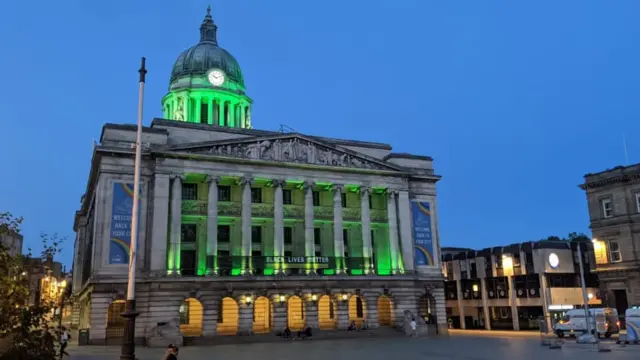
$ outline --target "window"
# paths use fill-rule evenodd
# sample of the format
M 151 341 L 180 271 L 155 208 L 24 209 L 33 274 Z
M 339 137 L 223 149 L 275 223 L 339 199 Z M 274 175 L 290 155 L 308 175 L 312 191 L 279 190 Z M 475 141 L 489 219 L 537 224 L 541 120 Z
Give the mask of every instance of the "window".
M 370 194 L 368 195 L 369 201 L 368 199 L 369 205 L 369 209 L 373 209 L 372 202 L 372 195 Z
M 291 245 L 293 241 L 293 236 L 292 227 L 284 227 L 284 244 L 287 245 Z
M 287 205 L 291 205 L 292 203 L 292 191 L 290 190 L 285 190 L 287 189 L 283 190 L 283 204 Z
M 230 241 L 230 226 L 228 225 L 218 225 L 218 237 L 217 239 L 218 243 L 229 243 Z
M 182 200 L 197 200 L 197 184 L 187 183 L 183 183 L 182 186 Z
M 620 248 L 618 242 L 615 240 L 610 240 L 609 242 L 609 246 L 610 258 L 612 263 L 620 262 L 622 261 L 621 256 Z
M 200 123 L 205 124 L 208 122 L 209 115 L 208 112 L 208 104 L 205 102 L 201 104 L 201 110 Z
M 313 206 L 320 206 L 320 193 L 317 191 L 312 191 Z
M 195 243 L 197 239 L 197 225 L 195 224 L 182 224 L 181 227 L 181 242 L 184 243 Z
M 319 228 L 314 228 L 314 244 L 317 245 L 321 245 L 321 229 Z
M 252 203 L 262 203 L 262 188 L 251 188 L 251 197 Z
M 637 210 L 640 214 L 640 192 L 635 194 L 636 206 L 637 206 Z
M 345 208 L 347 207 L 347 194 L 345 193 L 341 193 L 341 199 L 342 207 Z
M 603 199 L 601 200 L 602 212 L 604 218 L 611 218 L 613 215 L 612 203 L 611 199 Z
M 227 250 L 218 250 L 218 257 L 228 257 L 230 256 L 230 252 Z
M 285 251 L 284 254 L 285 257 L 291 257 L 292 255 L 292 251 Z
M 253 252 L 252 250 L 251 256 L 254 257 L 260 257 L 262 256 L 262 252 L 259 250 L 254 250 Z
M 231 201 L 231 190 L 230 186 L 218 186 L 218 201 L 224 201 L 226 202 Z
M 262 242 L 262 227 L 260 226 L 252 226 L 251 231 L 251 242 L 254 244 L 261 244 Z
M 356 317 L 359 318 L 363 318 L 364 314 L 363 307 L 363 303 L 361 298 L 357 296 L 356 301 Z
M 348 229 L 343 229 L 343 242 L 346 248 L 347 246 L 348 248 L 348 237 L 349 233 Z
M 375 230 L 371 230 L 371 245 L 372 249 L 375 249 L 376 248 L 375 243 Z
M 315 257 L 320 257 L 322 256 L 321 251 L 315 251 Z

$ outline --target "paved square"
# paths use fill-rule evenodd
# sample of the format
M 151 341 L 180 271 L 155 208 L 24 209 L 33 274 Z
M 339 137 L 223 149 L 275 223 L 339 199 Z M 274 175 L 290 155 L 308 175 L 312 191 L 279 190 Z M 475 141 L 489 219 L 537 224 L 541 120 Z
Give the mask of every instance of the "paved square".
M 415 359 L 446 360 L 458 359 L 471 360 L 520 359 L 518 360 L 557 358 L 583 360 L 616 359 L 640 359 L 640 345 L 623 347 L 611 344 L 606 344 L 613 348 L 612 352 L 600 353 L 591 345 L 579 345 L 569 341 L 560 350 L 553 350 L 540 346 L 539 339 L 532 337 L 515 337 L 501 338 L 490 336 L 471 336 L 455 335 L 449 337 L 427 338 L 373 338 L 334 340 L 288 341 L 268 343 L 233 345 L 222 345 L 210 347 L 185 347 L 181 349 L 179 359 L 188 360 L 205 359 L 246 360 L 379 360 L 411 360 Z M 87 360 L 118 359 L 119 347 L 74 347 L 70 349 L 72 360 Z M 137 357 L 141 360 L 161 360 L 165 349 L 137 348 Z

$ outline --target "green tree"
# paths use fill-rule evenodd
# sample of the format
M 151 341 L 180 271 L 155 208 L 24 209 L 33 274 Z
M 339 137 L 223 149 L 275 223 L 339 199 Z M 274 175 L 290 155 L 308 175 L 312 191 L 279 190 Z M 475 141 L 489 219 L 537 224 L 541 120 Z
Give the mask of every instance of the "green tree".
M 30 287 L 25 266 L 25 257 L 21 255 L 12 256 L 4 245 L 0 244 L 0 339 L 4 345 L 0 350 L 0 360 L 56 360 L 56 335 L 55 328 L 50 327 L 53 303 L 36 302 L 36 304 L 29 304 Z M 42 235 L 43 247 L 40 258 L 43 264 L 49 263 L 60 250 L 61 239 L 56 235 L 50 236 Z M 18 218 L 9 213 L 0 213 L 0 235 L 19 233 L 22 218 Z

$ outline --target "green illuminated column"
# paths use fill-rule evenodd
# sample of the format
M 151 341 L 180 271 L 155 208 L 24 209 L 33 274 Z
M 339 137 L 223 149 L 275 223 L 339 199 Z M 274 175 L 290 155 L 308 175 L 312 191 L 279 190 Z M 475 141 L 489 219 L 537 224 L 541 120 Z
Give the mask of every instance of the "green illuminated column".
M 245 125 L 248 129 L 252 128 L 251 117 L 251 109 L 249 106 L 246 111 Z
M 217 266 L 217 253 L 218 243 L 217 239 L 218 217 L 218 185 L 219 179 L 218 177 L 207 175 L 207 182 L 209 185 L 208 189 L 207 228 L 207 261 L 208 263 L 206 271 L 207 274 L 217 274 L 218 267 Z
M 208 100 L 208 124 L 210 125 L 214 124 L 214 120 L 213 101 L 214 101 L 212 97 L 209 97 Z
M 228 109 L 229 119 L 228 126 L 233 128 L 234 126 L 235 128 L 235 112 L 236 104 L 233 102 L 229 101 L 229 111 Z
M 218 102 L 218 125 L 220 126 L 224 126 L 225 124 L 225 120 L 224 105 L 225 101 L 223 99 L 219 99 Z
M 184 111 L 184 120 L 189 123 L 191 114 L 190 107 L 190 102 L 188 94 L 185 94 L 183 97 Z
M 341 273 L 345 269 L 344 258 L 344 250 L 343 227 L 342 202 L 342 192 L 343 186 L 334 184 L 332 190 L 334 194 L 333 198 L 334 202 L 334 244 L 336 264 L 336 273 Z
M 396 191 L 389 189 L 387 191 L 388 198 L 387 209 L 388 213 L 389 231 L 390 254 L 391 260 L 391 266 L 392 274 L 396 274 L 399 268 L 398 257 L 399 259 L 398 235 L 398 231 L 396 209 Z
M 273 180 L 274 192 L 274 252 L 273 256 L 279 258 L 284 256 L 284 218 L 283 195 L 283 186 L 287 183 L 283 180 Z M 275 263 L 275 273 L 277 274 L 281 272 L 280 263 Z
M 245 110 L 247 105 L 246 104 L 242 104 L 240 108 L 241 109 L 240 118 L 240 127 L 244 129 L 245 127 L 246 129 L 245 123 L 246 125 L 246 120 L 245 116 L 246 114 L 246 110 Z
M 251 254 L 251 241 L 252 211 L 251 186 L 253 179 L 249 177 L 243 177 L 240 181 L 242 188 L 242 207 L 241 211 L 242 231 L 242 251 L 243 263 L 241 271 L 241 274 L 249 274 L 251 271 L 250 265 L 248 260 Z
M 180 274 L 180 252 L 181 230 L 181 218 L 182 196 L 182 182 L 184 179 L 184 175 L 172 175 L 173 182 L 171 192 L 171 210 L 170 243 L 170 248 L 168 254 L 168 262 L 167 267 L 169 274 Z
M 172 106 L 173 110 L 171 114 L 170 115 L 170 119 L 176 119 L 175 114 L 176 111 L 178 107 L 178 100 L 176 96 L 174 95 L 172 95 Z
M 314 231 L 314 222 L 313 189 L 313 183 L 305 181 L 303 184 L 304 198 L 304 208 L 305 244 L 305 255 L 307 259 L 314 256 L 315 252 Z M 308 274 L 311 272 L 311 265 L 308 261 L 305 265 Z
M 369 273 L 374 272 L 374 265 L 371 260 L 373 259 L 372 252 L 371 230 L 370 215 L 370 205 L 369 200 L 370 188 L 366 187 L 360 187 L 361 205 L 361 223 L 362 233 L 363 249 L 363 253 L 365 268 L 365 274 Z
M 194 112 L 195 114 L 194 122 L 199 123 L 201 123 L 202 116 L 201 111 L 202 98 L 200 95 L 196 95 L 196 107 Z

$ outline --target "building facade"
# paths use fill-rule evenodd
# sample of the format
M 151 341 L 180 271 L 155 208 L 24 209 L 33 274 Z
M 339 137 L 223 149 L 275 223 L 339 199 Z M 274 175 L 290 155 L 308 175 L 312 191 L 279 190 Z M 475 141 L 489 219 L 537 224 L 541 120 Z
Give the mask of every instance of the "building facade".
M 590 272 L 594 267 L 593 245 L 589 242 L 565 241 L 541 241 L 521 243 L 503 247 L 496 247 L 479 250 L 452 248 L 442 248 L 443 272 L 445 276 L 446 307 L 448 320 L 453 328 L 472 329 L 526 330 L 539 329 L 539 320 L 544 318 L 549 327 L 569 309 L 581 307 L 584 302 L 580 279 L 578 248 L 578 242 L 581 248 L 589 306 L 601 306 L 597 277 Z
M 10 256 L 16 256 L 22 254 L 23 244 L 23 235 L 17 233 L 13 231 L 5 231 L 0 234 L 0 242 L 8 251 Z
M 173 67 L 168 94 L 161 101 L 165 119 L 154 119 L 150 127 L 143 128 L 143 148 L 137 282 L 136 287 L 137 308 L 141 313 L 136 322 L 136 337 L 141 342 L 154 335 L 159 324 L 176 322 L 186 338 L 211 338 L 224 335 L 267 333 L 309 327 L 328 331 L 346 329 L 352 322 L 372 328 L 403 325 L 406 318 L 417 317 L 423 327 L 428 322 L 441 333 L 447 333 L 444 292 L 439 249 L 436 183 L 441 177 L 435 174 L 431 157 L 392 152 L 389 144 L 345 140 L 253 129 L 251 118 L 251 100 L 245 93 L 244 79 L 237 61 L 217 43 L 217 27 L 208 13 L 201 27 L 200 42 L 181 54 Z M 135 126 L 106 124 L 94 153 L 86 190 L 74 224 L 76 235 L 73 275 L 74 309 L 72 327 L 90 329 L 91 344 L 119 342 L 125 325 L 119 314 L 123 310 L 129 257 Z
M 603 291 L 605 301 L 609 306 L 617 309 L 621 315 L 628 307 L 640 305 L 640 163 L 631 166 L 619 167 L 597 173 L 584 175 L 584 183 L 579 186 L 585 191 L 589 210 L 590 224 L 594 240 L 596 259 L 596 271 L 599 277 Z

